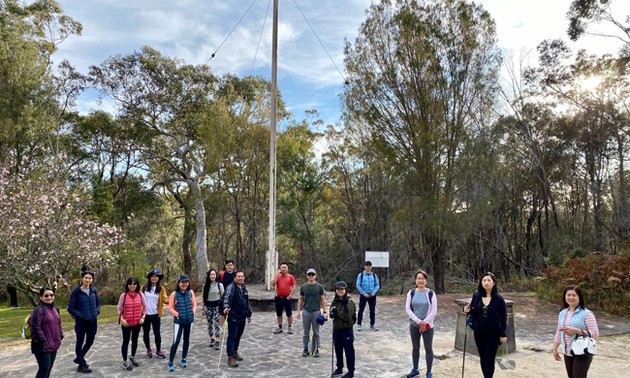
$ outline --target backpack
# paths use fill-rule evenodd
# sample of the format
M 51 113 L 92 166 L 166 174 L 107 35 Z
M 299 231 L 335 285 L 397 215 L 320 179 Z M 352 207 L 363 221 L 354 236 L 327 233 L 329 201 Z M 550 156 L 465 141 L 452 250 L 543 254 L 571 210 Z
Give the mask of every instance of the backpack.
M 363 285 L 364 281 L 364 277 L 365 275 L 363 270 L 361 273 L 361 285 Z M 378 279 L 377 275 L 373 272 L 372 273 L 374 276 L 375 284 L 379 282 Z
M 218 282 L 223 283 L 223 279 L 225 272 L 226 271 L 222 270 L 219 275 Z
M 413 298 L 415 294 L 416 290 L 414 289 L 412 289 L 409 291 L 411 299 L 410 300 L 410 308 L 412 311 L 412 312 L 414 311 L 413 306 Z M 432 300 L 434 293 L 431 289 L 428 289 L 429 291 L 428 295 L 429 299 L 429 303 L 432 304 Z
M 34 313 L 30 313 L 25 317 L 21 331 L 21 335 L 22 339 L 32 339 L 32 330 L 30 326 L 29 325 L 29 319 L 30 321 L 33 314 Z M 37 322 L 36 321 L 37 315 L 33 317 L 33 323 Z M 38 311 L 34 312 L 37 313 Z

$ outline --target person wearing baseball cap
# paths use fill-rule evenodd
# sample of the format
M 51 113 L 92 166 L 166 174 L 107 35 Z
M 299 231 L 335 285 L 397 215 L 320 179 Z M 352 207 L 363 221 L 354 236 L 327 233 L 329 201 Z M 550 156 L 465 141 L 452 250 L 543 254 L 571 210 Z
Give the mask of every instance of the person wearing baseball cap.
M 369 305 L 370 329 L 374 331 L 379 331 L 375 324 L 375 317 L 376 295 L 380 287 L 379 280 L 375 273 L 372 272 L 372 261 L 365 261 L 364 266 L 364 270 L 357 275 L 356 286 L 360 294 L 359 304 L 358 319 L 357 318 L 358 331 L 362 331 L 362 325 L 363 313 L 367 304 Z
M 182 357 L 180 363 L 181 368 L 186 368 L 188 364 L 186 359 L 189 347 L 190 332 L 194 321 L 194 316 L 197 308 L 197 304 L 195 294 L 190 288 L 190 281 L 189 276 L 185 274 L 181 274 L 178 281 L 175 289 L 171 294 L 169 298 L 169 312 L 174 316 L 173 333 L 173 342 L 170 349 L 169 358 L 167 369 L 170 372 L 174 371 L 174 360 L 179 343 L 183 335 L 183 344 Z
M 302 317 L 303 327 L 303 349 L 302 356 L 307 358 L 310 354 L 314 357 L 319 357 L 319 348 L 320 344 L 319 325 L 317 321 L 318 316 L 322 315 L 321 310 L 323 308 L 323 315 L 326 320 L 327 316 L 326 297 L 324 287 L 320 284 L 316 282 L 316 272 L 314 268 L 309 268 L 306 273 L 307 277 L 307 282 L 300 287 L 297 311 L 297 318 L 299 321 Z M 312 352 L 309 352 L 309 338 L 312 327 L 313 334 Z
M 330 315 L 333 320 L 333 338 L 334 350 L 337 362 L 336 369 L 330 377 L 353 378 L 355 369 L 355 358 L 353 326 L 356 322 L 356 306 L 353 300 L 348 296 L 347 289 L 347 284 L 343 281 L 338 281 L 335 286 L 335 296 L 331 304 L 330 311 Z M 344 363 L 343 358 L 344 351 L 346 356 L 346 363 L 348 371 L 344 376 L 343 372 Z

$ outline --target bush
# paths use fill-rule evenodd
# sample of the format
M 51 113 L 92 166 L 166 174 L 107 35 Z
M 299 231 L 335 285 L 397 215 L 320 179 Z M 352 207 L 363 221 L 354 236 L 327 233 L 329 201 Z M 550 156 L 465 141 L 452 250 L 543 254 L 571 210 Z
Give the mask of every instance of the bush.
M 628 294 L 630 287 L 630 253 L 626 252 L 622 254 L 608 257 L 598 253 L 591 254 L 583 258 L 574 258 L 567 260 L 561 268 L 550 267 L 544 271 L 544 278 L 540 280 L 536 290 L 544 299 L 556 303 L 562 303 L 562 292 L 567 285 L 578 285 L 581 289 L 585 298 L 586 306 L 593 309 L 601 309 L 613 314 L 627 314 L 630 309 L 630 294 Z

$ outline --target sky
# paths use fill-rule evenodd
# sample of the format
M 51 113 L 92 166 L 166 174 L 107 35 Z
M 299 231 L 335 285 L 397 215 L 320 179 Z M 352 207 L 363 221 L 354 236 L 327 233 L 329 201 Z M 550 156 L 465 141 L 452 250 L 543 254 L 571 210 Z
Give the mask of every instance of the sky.
M 111 56 L 129 54 L 147 45 L 157 49 L 166 56 L 181 59 L 188 64 L 208 64 L 217 76 L 229 73 L 242 77 L 250 74 L 261 75 L 271 81 L 271 28 L 272 0 L 96 0 L 58 0 L 65 13 L 83 24 L 82 36 L 72 36 L 62 43 L 52 59 L 58 63 L 65 58 L 82 73 L 87 73 L 90 66 L 98 65 Z M 346 40 L 353 42 L 372 0 L 279 0 L 278 85 L 286 105 L 297 120 L 308 118 L 304 111 L 316 108 L 326 124 L 339 122 L 341 109 L 339 96 L 343 89 L 343 48 Z M 561 38 L 568 41 L 566 16 L 571 0 L 479 0 L 481 4 L 496 20 L 499 47 L 520 57 L 522 51 L 530 52 L 526 62 L 536 64 L 535 47 L 545 39 Z M 575 50 L 583 48 L 597 54 L 616 53 L 621 44 L 611 39 L 588 37 L 569 45 Z M 86 92 L 77 103 L 80 112 L 85 113 L 99 109 L 113 112 L 113 105 L 106 100 L 100 102 L 94 92 Z M 630 13 L 628 5 L 620 6 L 627 0 L 612 0 L 618 5 L 620 18 Z

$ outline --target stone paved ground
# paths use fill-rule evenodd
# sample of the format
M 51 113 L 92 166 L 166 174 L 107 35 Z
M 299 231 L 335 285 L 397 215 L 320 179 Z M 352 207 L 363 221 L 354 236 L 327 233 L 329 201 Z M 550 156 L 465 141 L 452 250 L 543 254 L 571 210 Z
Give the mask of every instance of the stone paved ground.
M 138 359 L 141 365 L 130 372 L 122 370 L 120 350 L 121 332 L 117 324 L 101 324 L 93 347 L 86 358 L 94 372 L 86 377 L 169 377 L 174 376 L 243 378 L 258 377 L 328 377 L 331 372 L 331 325 L 328 321 L 322 328 L 321 358 L 301 358 L 301 322 L 295 321 L 295 334 L 273 335 L 276 314 L 269 312 L 255 312 L 251 323 L 246 327 L 239 352 L 245 357 L 238 368 L 227 368 L 225 350 L 222 355 L 207 346 L 206 324 L 198 309 L 197 320 L 193 330 L 188 358 L 189 367 L 185 369 L 177 367 L 174 373 L 166 372 L 166 360 L 149 359 L 144 356 L 144 349 L 140 340 Z M 357 357 L 356 377 L 399 377 L 407 373 L 410 367 L 410 347 L 403 296 L 391 297 L 379 297 L 377 307 L 377 321 L 380 331 L 355 332 Z M 533 376 L 524 365 L 538 354 L 548 362 L 558 307 L 541 304 L 530 294 L 505 294 L 505 298 L 514 300 L 517 352 L 511 355 L 517 362 L 517 370 L 496 373 L 500 377 L 516 377 L 537 376 L 560 377 L 563 367 L 556 363 L 558 370 Z M 453 349 L 457 307 L 453 300 L 462 295 L 440 295 L 438 316 L 436 322 L 434 377 L 456 377 L 461 366 L 462 353 Z M 16 342 L 0 345 L 0 377 L 33 377 L 38 367 L 27 343 Z M 65 329 L 66 338 L 58 354 L 52 377 L 79 377 L 74 362 L 74 331 Z M 603 335 L 630 333 L 630 321 L 626 319 L 599 315 L 598 320 Z M 168 316 L 162 320 L 164 350 L 168 351 L 172 337 L 172 318 Z M 477 358 L 466 355 L 466 377 L 480 377 Z M 270 295 L 258 287 L 249 287 L 253 297 Z M 180 343 L 177 357 L 182 356 Z

